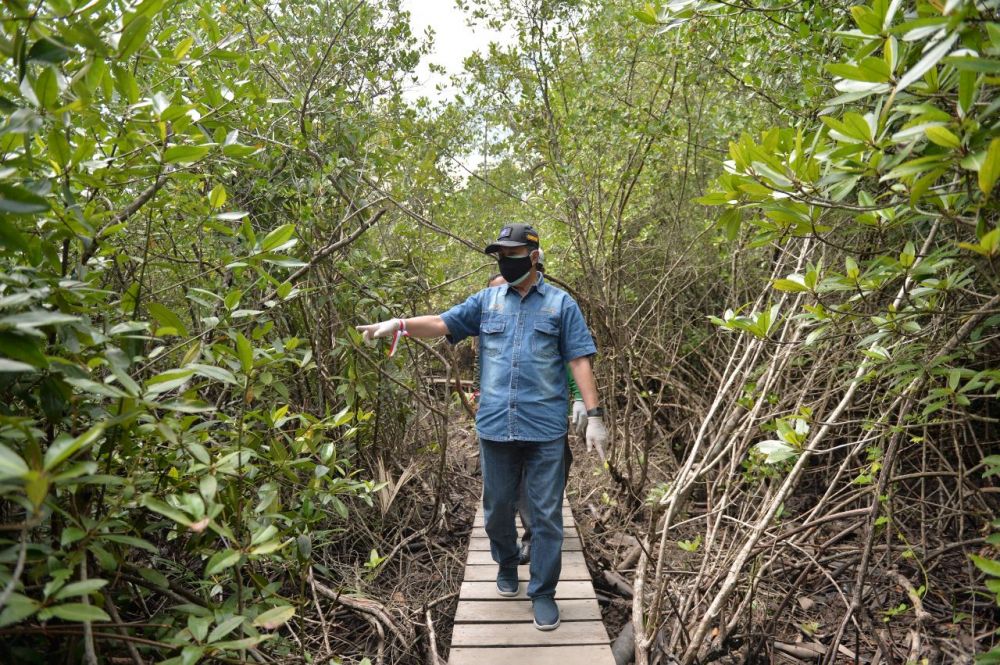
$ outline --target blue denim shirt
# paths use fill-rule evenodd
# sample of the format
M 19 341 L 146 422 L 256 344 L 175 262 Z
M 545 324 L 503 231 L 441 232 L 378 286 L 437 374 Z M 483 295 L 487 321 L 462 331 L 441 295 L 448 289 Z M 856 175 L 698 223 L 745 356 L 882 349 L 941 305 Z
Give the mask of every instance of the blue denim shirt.
M 596 353 L 596 348 L 578 305 L 566 292 L 545 283 L 540 273 L 537 282 L 523 298 L 514 286 L 504 285 L 484 289 L 440 315 L 449 330 L 448 340 L 454 344 L 469 336 L 480 336 L 481 392 L 475 427 L 480 437 L 491 441 L 551 441 L 567 433 L 568 389 L 565 365 L 568 361 Z

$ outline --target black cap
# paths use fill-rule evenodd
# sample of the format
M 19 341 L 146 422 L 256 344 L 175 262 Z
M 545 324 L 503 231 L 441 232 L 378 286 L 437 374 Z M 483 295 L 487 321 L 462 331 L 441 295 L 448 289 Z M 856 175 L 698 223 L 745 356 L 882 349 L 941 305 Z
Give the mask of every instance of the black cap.
M 539 248 L 539 237 L 538 233 L 532 226 L 525 224 L 509 224 L 502 228 L 495 242 L 486 247 L 485 252 L 487 254 L 498 252 L 501 247 L 513 247 L 528 246 L 534 248 Z

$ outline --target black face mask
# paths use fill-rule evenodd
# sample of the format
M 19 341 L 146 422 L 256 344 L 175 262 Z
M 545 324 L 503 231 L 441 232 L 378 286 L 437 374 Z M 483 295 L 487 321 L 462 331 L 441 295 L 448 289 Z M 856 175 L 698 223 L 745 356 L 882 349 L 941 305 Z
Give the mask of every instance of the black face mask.
M 525 279 L 529 274 L 532 267 L 532 261 L 530 255 L 518 258 L 510 257 L 499 257 L 498 261 L 500 273 L 508 283 L 515 286 Z

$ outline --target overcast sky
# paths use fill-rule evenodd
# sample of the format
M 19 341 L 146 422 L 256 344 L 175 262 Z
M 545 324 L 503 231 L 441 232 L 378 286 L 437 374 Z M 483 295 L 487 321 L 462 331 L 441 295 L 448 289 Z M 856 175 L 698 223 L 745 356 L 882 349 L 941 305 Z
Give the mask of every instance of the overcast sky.
M 474 51 L 485 52 L 489 42 L 509 43 L 512 35 L 478 26 L 474 28 L 467 25 L 464 13 L 456 7 L 454 0 L 403 0 L 403 8 L 409 11 L 411 29 L 414 35 L 421 37 L 428 26 L 434 30 L 434 48 L 432 53 L 420 63 L 417 69 L 420 84 L 407 91 L 406 97 L 410 99 L 427 96 L 433 100 L 442 98 L 435 90 L 437 84 L 447 82 L 447 78 L 430 72 L 428 68 L 428 61 L 444 66 L 450 75 L 461 71 L 463 60 Z M 445 91 L 443 96 L 450 97 L 455 91 L 451 89 Z

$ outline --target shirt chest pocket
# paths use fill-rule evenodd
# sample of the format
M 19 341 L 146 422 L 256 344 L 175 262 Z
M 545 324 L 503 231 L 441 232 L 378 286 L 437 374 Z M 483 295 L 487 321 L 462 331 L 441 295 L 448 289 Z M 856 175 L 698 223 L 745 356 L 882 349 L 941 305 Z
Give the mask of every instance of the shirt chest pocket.
M 503 352 L 506 324 L 506 317 L 494 315 L 484 319 L 480 327 L 480 342 L 483 354 L 493 357 L 498 356 Z
M 531 345 L 533 354 L 539 358 L 561 358 L 560 346 L 561 324 L 559 317 L 540 317 L 535 320 L 531 337 L 532 341 Z

